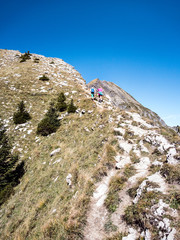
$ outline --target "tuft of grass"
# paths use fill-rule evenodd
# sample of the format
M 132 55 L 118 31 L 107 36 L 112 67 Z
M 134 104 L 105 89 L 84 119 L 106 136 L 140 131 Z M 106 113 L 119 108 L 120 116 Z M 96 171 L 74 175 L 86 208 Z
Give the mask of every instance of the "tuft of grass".
M 114 148 L 114 147 L 109 144 L 107 144 L 106 147 L 105 152 L 106 150 L 104 160 L 104 165 L 109 166 L 107 167 L 112 168 L 115 163 L 115 159 L 114 157 L 116 156 L 116 152 Z
M 171 208 L 175 209 L 180 210 L 180 193 L 176 191 L 172 191 L 174 192 L 170 192 L 170 193 L 167 197 L 167 201 Z
M 128 235 L 125 233 L 115 233 L 115 234 L 111 236 L 106 238 L 105 240 L 122 240 L 123 236 L 124 237 Z
M 133 165 L 129 164 L 125 166 L 123 174 L 124 174 L 125 178 L 127 178 L 127 179 L 134 175 L 136 171 Z
M 130 197 L 134 199 L 135 198 L 137 193 L 137 189 L 138 189 L 140 184 L 146 179 L 142 178 L 140 179 L 139 179 L 135 186 L 131 188 L 128 189 L 127 192 L 128 193 Z
M 75 185 L 78 183 L 79 177 L 79 173 L 78 166 L 74 166 L 70 172 L 71 172 L 72 176 L 72 184 Z
M 158 157 L 162 155 L 162 154 L 156 147 L 153 152 L 152 153 L 152 154 L 157 156 Z
M 125 181 L 126 183 L 127 178 L 123 177 L 116 176 L 112 177 L 109 186 L 109 190 L 106 198 L 104 203 L 109 212 L 113 213 L 114 212 L 115 212 L 118 206 L 120 201 L 119 196 L 119 191 L 123 189 L 124 185 Z
M 43 209 L 46 205 L 47 200 L 45 199 L 40 199 L 37 204 L 37 209 L 39 210 Z
M 110 144 L 113 146 L 117 145 L 118 141 L 117 139 L 113 139 Z
M 131 158 L 131 162 L 135 164 L 140 162 L 139 156 L 138 158 L 137 156 L 133 151 L 132 149 L 129 154 L 130 158 Z
M 104 147 L 104 153 L 101 158 L 101 160 L 93 174 L 93 179 L 95 179 L 95 181 L 99 181 L 103 178 L 101 177 L 107 176 L 107 174 L 108 170 L 112 168 L 114 166 L 115 162 L 116 151 L 114 147 L 111 144 L 107 143 L 106 143 Z
M 153 174 L 159 171 L 160 171 L 161 167 L 162 166 L 157 165 L 153 165 L 153 163 L 150 167 L 150 170 Z
M 109 233 L 117 231 L 118 227 L 112 223 L 111 219 L 109 218 L 105 224 L 104 227 L 104 231 L 107 233 Z
M 139 126 L 139 123 L 135 121 L 133 121 L 132 124 L 134 126 Z
M 160 134 L 164 136 L 166 139 L 172 143 L 176 143 L 175 142 L 180 140 L 180 139 L 179 135 L 173 130 L 174 129 L 168 128 L 163 127 L 159 129 Z
M 178 165 L 171 165 L 167 163 L 163 164 L 163 165 L 160 171 L 161 175 L 167 179 L 165 180 L 169 183 L 176 183 L 180 184 L 180 166 Z
M 59 235 L 62 237 L 58 239 L 66 240 L 65 239 L 66 233 L 64 229 L 63 225 L 61 225 L 59 221 L 56 219 L 50 219 L 45 223 L 44 223 L 42 227 L 42 231 L 44 239 L 50 240 L 51 239 L 56 239 L 57 235 Z
M 100 165 L 94 172 L 92 178 L 95 179 L 96 182 L 100 181 L 104 176 L 108 176 L 107 175 L 108 168 L 106 166 L 102 165 Z
M 115 136 L 122 136 L 122 133 L 120 131 L 114 130 L 113 133 Z
M 125 134 L 123 135 L 125 136 L 123 136 L 126 141 L 133 138 L 134 137 L 134 133 L 128 130 L 126 130 Z
M 147 221 L 147 216 L 150 212 L 150 208 L 155 204 L 158 202 L 160 196 L 158 192 L 148 191 L 150 192 L 143 193 L 140 199 L 137 204 L 135 204 L 128 206 L 123 217 L 127 224 L 138 227 L 142 230 L 150 227 L 148 222 Z

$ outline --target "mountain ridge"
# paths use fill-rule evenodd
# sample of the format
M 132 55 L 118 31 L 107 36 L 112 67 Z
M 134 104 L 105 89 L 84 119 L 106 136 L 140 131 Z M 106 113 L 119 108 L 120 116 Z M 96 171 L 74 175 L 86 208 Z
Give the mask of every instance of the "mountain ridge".
M 97 87 L 102 87 L 104 91 L 105 97 L 106 95 L 109 99 L 110 98 L 112 104 L 117 107 L 123 110 L 131 110 L 131 109 L 139 112 L 142 116 L 147 117 L 154 121 L 154 124 L 157 125 L 161 125 L 165 127 L 166 125 L 164 121 L 154 112 L 151 110 L 147 108 L 146 108 L 135 99 L 128 93 L 115 84 L 114 83 L 105 81 L 106 80 L 100 81 L 99 79 L 95 79 L 88 83 L 88 86 L 89 88 L 94 87 L 97 89 L 99 88 Z

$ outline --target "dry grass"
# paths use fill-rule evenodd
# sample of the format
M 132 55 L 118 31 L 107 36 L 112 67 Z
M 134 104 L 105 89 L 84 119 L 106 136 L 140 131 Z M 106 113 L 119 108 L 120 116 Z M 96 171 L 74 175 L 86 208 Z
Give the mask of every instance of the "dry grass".
M 113 176 L 115 177 L 112 177 L 110 182 L 109 185 L 109 190 L 106 198 L 104 203 L 109 212 L 113 213 L 114 212 L 115 212 L 118 206 L 120 201 L 119 196 L 119 191 L 123 189 L 125 181 L 127 180 L 127 178 L 118 176 Z
M 109 111 L 105 110 L 100 112 L 94 104 L 91 99 L 84 98 L 85 95 L 80 86 L 75 84 L 71 87 L 67 87 L 63 86 L 59 91 L 52 83 L 50 77 L 48 88 L 53 87 L 53 92 L 43 93 L 39 93 L 40 86 L 45 86 L 45 83 L 35 80 L 35 73 L 28 71 L 21 78 L 21 82 L 19 86 L 17 81 L 13 79 L 8 80 L 22 91 L 15 95 L 5 83 L 2 90 L 7 94 L 0 95 L 5 104 L 2 106 L 1 111 L 5 120 L 12 116 L 17 104 L 21 99 L 26 101 L 26 106 L 30 111 L 32 118 L 29 125 L 27 125 L 27 130 L 33 130 L 29 135 L 24 130 L 25 127 L 20 127 L 22 131 L 16 130 L 12 120 L 10 120 L 8 133 L 12 138 L 12 143 L 17 146 L 15 151 L 20 152 L 20 158 L 25 159 L 27 171 L 22 180 L 20 185 L 16 187 L 14 198 L 10 198 L 4 209 L 11 209 L 8 216 L 4 213 L 1 223 L 3 230 L 1 233 L 1 238 L 6 239 L 47 239 L 59 237 L 71 238 L 71 232 L 74 232 L 73 238 L 78 235 L 85 222 L 90 197 L 92 193 L 94 185 L 90 177 L 98 167 L 101 161 L 98 156 L 103 154 L 103 150 L 109 138 L 112 134 L 112 126 L 108 123 Z M 48 109 L 50 102 L 55 101 L 60 91 L 69 92 L 76 89 L 77 93 L 73 97 L 75 105 L 81 109 L 85 109 L 86 112 L 80 119 L 79 114 L 71 114 L 65 117 L 61 122 L 61 126 L 56 133 L 45 137 L 38 136 L 38 142 L 35 134 L 37 125 L 44 116 L 44 112 Z M 111 153 L 111 148 L 107 146 L 107 156 L 103 159 L 105 165 L 111 165 L 113 161 Z M 68 173 L 72 173 L 72 188 L 68 187 L 65 180 Z M 24 63 L 24 67 L 18 65 L 20 72 L 26 70 L 25 66 L 30 68 L 32 63 L 28 61 Z M 59 147 L 61 148 L 61 152 L 50 158 L 50 152 Z M 31 90 L 34 84 L 36 91 L 32 94 Z M 88 115 L 87 110 L 93 110 L 93 113 Z M 84 131 L 86 126 L 89 130 L 89 132 Z M 67 102 L 71 99 L 69 95 Z M 59 221 L 60 216 L 64 217 Z M 28 80 L 25 76 L 30 76 Z M 60 162 L 56 163 L 59 158 Z M 100 125 L 104 126 L 101 129 Z M 53 214 L 54 208 L 56 210 Z
M 118 147 L 118 143 L 113 134 L 114 123 L 109 123 L 109 115 L 116 119 L 117 115 L 122 115 L 120 122 L 131 119 L 129 115 L 124 111 L 111 111 L 107 109 L 101 109 L 92 101 L 73 74 L 56 68 L 56 60 L 48 59 L 49 63 L 44 67 L 43 59 L 39 58 L 39 63 L 34 63 L 34 57 L 31 59 L 19 64 L 19 59 L 0 71 L 0 78 L 7 77 L 7 79 L 1 81 L 1 88 L 0 97 L 1 103 L 0 110 L 2 119 L 7 121 L 7 132 L 14 147 L 14 151 L 20 155 L 20 160 L 25 160 L 26 172 L 22 179 L 20 184 L 15 188 L 15 193 L 3 206 L 0 213 L 1 217 L 0 234 L 1 239 L 10 240 L 61 239 L 83 239 L 82 232 L 83 227 L 86 222 L 86 216 L 89 206 L 90 197 L 93 193 L 95 182 L 99 181 L 115 164 L 115 155 L 122 152 Z M 46 137 L 36 136 L 37 125 L 43 117 L 51 102 L 55 102 L 60 92 L 69 93 L 67 96 L 67 104 L 73 97 L 75 105 L 81 110 L 84 109 L 85 113 L 80 118 L 80 113 L 70 114 L 64 117 L 61 121 L 61 125 L 57 132 Z M 17 130 L 12 119 L 13 113 L 16 111 L 17 105 L 23 99 L 27 109 L 33 118 L 24 126 L 20 126 Z M 109 205 L 112 210 L 119 200 L 117 196 L 125 181 L 121 178 L 116 177 L 110 184 L 110 192 L 108 196 Z M 54 73 L 61 77 L 58 81 L 55 76 L 51 74 L 47 74 L 49 79 L 48 83 L 39 80 L 39 76 L 44 74 L 49 65 L 53 69 Z M 125 170 L 126 179 L 134 173 L 134 170 L 129 165 Z M 70 172 L 72 175 L 72 185 L 70 188 L 66 182 L 66 177 Z M 57 148 L 61 148 L 60 152 L 51 157 L 50 153 Z M 177 198 L 174 194 L 171 204 L 177 205 Z M 136 137 L 130 131 L 127 135 L 127 139 Z M 121 239 L 121 234 L 117 234 L 110 239 Z M 171 142 L 178 139 L 177 135 L 171 135 Z M 134 163 L 138 161 L 132 153 L 131 159 Z M 67 80 L 68 86 L 58 84 Z M 15 77 L 14 74 L 21 74 L 21 77 Z M 90 115 L 87 110 L 94 110 Z M 45 92 L 41 91 L 43 86 Z M 53 60 L 55 64 L 50 64 Z M 132 190 L 133 197 L 135 191 Z M 74 89 L 77 92 L 73 94 Z

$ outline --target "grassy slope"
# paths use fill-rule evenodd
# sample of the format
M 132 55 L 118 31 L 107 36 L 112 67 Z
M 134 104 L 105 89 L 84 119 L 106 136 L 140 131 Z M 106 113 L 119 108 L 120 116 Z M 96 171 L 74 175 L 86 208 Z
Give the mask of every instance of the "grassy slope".
M 48 239 L 52 237 L 55 239 L 72 238 L 73 231 L 78 232 L 84 220 L 85 213 L 89 200 L 94 181 L 91 177 L 98 167 L 100 161 L 100 157 L 106 149 L 107 142 L 111 139 L 111 125 L 108 121 L 110 112 L 106 110 L 100 112 L 90 99 L 87 98 L 84 90 L 78 82 L 72 81 L 73 75 L 64 71 L 62 81 L 69 79 L 69 86 L 60 87 L 55 85 L 50 75 L 49 85 L 37 79 L 37 75 L 41 75 L 37 69 L 41 69 L 44 64 L 41 60 L 36 64 L 31 60 L 20 64 L 18 59 L 14 62 L 2 70 L 0 74 L 0 78 L 8 77 L 5 79 L 1 80 L 1 93 L 0 97 L 3 104 L 1 106 L 1 116 L 3 120 L 10 119 L 7 127 L 9 136 L 11 136 L 13 146 L 17 146 L 14 151 L 19 153 L 21 158 L 25 160 L 27 170 L 19 185 L 15 188 L 15 193 L 2 208 L 1 213 L 1 238 L 6 239 Z M 80 119 L 79 114 L 72 114 L 65 117 L 61 122 L 61 126 L 57 132 L 47 137 L 40 137 L 37 140 L 36 131 L 37 125 L 44 115 L 45 110 L 47 110 L 52 99 L 55 99 L 60 91 L 70 92 L 76 90 L 78 93 L 68 95 L 67 103 L 72 95 L 75 103 L 80 109 L 85 109 L 86 112 Z M 17 104 L 20 100 L 24 100 L 27 109 L 30 109 L 32 120 L 24 127 L 16 128 L 12 121 L 12 116 L 16 109 Z M 68 173 L 72 174 L 73 185 L 71 189 L 66 183 L 66 177 Z M 61 152 L 50 158 L 50 152 L 59 147 L 61 148 Z M 43 85 L 47 89 L 54 88 L 46 93 L 40 92 L 40 90 Z M 29 135 L 24 129 L 33 130 Z M 58 163 L 52 164 L 60 158 L 63 159 Z M 89 109 L 94 111 L 90 114 L 86 113 Z M 22 74 L 17 78 L 14 74 Z M 86 126 L 90 132 L 84 131 Z M 17 90 L 11 90 L 12 85 Z M 8 84 L 3 82 L 8 80 Z M 99 128 L 100 124 L 104 127 Z M 77 232 L 75 236 L 80 235 Z
M 51 64 L 52 58 L 46 58 L 40 57 L 40 63 L 34 63 L 33 58 L 23 63 L 19 63 L 19 58 L 14 56 L 5 62 L 5 66 L 1 67 L 0 76 L 1 91 L 0 96 L 1 103 L 0 107 L 1 117 L 5 122 L 7 128 L 7 132 L 11 139 L 14 148 L 14 152 L 18 152 L 21 159 L 25 160 L 26 166 L 26 172 L 22 179 L 20 184 L 15 188 L 15 193 L 2 207 L 0 211 L 0 239 L 7 239 L 19 240 L 30 239 L 82 239 L 82 228 L 86 221 L 86 213 L 89 206 L 89 201 L 93 191 L 95 182 L 99 180 L 108 170 L 111 167 L 114 160 L 115 151 L 120 152 L 113 129 L 115 122 L 109 122 L 109 115 L 115 120 L 119 112 L 123 118 L 122 121 L 129 119 L 128 114 L 106 108 L 102 109 L 93 103 L 86 91 L 84 84 L 75 77 L 82 79 L 80 74 L 69 71 L 67 66 L 58 69 L 60 63 L 54 58 L 55 65 Z M 75 105 L 87 112 L 81 116 L 76 113 L 64 117 L 57 132 L 47 137 L 37 137 L 36 132 L 37 125 L 43 117 L 51 101 L 55 101 L 58 95 L 61 91 L 70 93 L 67 97 L 67 103 L 73 97 Z M 26 107 L 30 112 L 32 119 L 26 125 L 17 128 L 12 121 L 12 117 L 20 100 L 24 100 Z M 164 128 L 158 129 L 160 133 L 168 138 L 170 142 L 180 140 L 169 130 Z M 39 80 L 39 76 L 42 76 L 47 70 L 49 79 L 48 84 Z M 66 182 L 66 177 L 70 172 L 72 175 L 72 187 L 70 188 Z M 61 148 L 61 151 L 54 156 L 50 157 L 50 153 L 57 148 Z M 124 136 L 128 140 L 134 139 L 127 130 Z M 149 156 L 152 161 L 158 156 L 152 155 L 152 148 Z M 67 80 L 67 86 L 60 86 L 59 83 L 63 83 Z M 0 51 L 0 56 L 8 53 L 5 51 Z M 94 110 L 89 114 L 87 110 Z M 140 141 L 135 135 L 135 140 Z M 33 131 L 28 133 L 28 129 Z M 77 92 L 73 94 L 74 89 Z M 42 91 L 43 87 L 46 92 Z M 131 159 L 133 162 L 133 155 Z

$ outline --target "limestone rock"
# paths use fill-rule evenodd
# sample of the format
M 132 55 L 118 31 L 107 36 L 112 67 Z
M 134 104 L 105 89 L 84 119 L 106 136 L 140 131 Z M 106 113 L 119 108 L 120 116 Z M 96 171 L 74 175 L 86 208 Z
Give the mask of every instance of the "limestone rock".
M 62 149 L 58 148 L 54 150 L 50 153 L 50 157 L 51 157 L 60 152 L 61 150 Z

